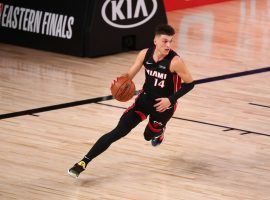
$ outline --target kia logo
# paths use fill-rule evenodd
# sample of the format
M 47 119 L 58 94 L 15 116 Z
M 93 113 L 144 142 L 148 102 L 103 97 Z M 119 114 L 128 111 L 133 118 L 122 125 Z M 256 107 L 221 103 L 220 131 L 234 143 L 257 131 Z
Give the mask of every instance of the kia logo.
M 155 0 L 106 0 L 103 5 L 101 11 L 102 17 L 106 23 L 114 27 L 121 28 L 131 28 L 139 26 L 145 23 L 151 19 L 153 17 L 157 10 L 157 1 Z

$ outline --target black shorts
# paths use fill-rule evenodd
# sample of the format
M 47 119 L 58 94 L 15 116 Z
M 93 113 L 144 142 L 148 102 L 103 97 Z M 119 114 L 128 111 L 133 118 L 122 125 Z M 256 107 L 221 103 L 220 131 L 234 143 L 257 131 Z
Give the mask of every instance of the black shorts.
M 126 113 L 134 112 L 135 113 L 141 118 L 141 121 L 145 120 L 149 115 L 149 119 L 148 126 L 152 132 L 157 132 L 164 128 L 173 115 L 176 108 L 176 106 L 171 107 L 166 110 L 167 111 L 161 112 L 157 112 L 155 107 L 154 106 L 157 102 L 157 101 L 144 92 L 141 92 L 137 97 L 134 104 L 128 108 L 125 112 Z

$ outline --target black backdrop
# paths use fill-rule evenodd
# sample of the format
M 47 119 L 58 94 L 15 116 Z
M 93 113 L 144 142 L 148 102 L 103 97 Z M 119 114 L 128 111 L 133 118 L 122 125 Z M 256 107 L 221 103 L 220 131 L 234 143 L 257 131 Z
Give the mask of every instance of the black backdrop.
M 79 56 L 85 56 L 92 57 L 111 54 L 129 50 L 136 50 L 144 48 L 148 46 L 152 43 L 154 27 L 158 24 L 167 22 L 166 14 L 162 0 L 82 0 L 78 1 L 72 0 L 60 0 L 56 1 L 50 0 L 43 1 L 27 0 L 2 0 L 0 3 L 0 42 L 8 43 L 50 51 Z

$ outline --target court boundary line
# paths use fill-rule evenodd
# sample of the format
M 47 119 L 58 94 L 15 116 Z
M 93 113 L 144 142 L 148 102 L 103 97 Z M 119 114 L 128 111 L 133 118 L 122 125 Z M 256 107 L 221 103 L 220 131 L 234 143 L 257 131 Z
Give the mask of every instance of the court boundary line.
M 39 113 L 55 110 L 61 109 L 78 106 L 86 104 L 96 103 L 113 99 L 112 95 L 108 95 L 108 96 L 99 97 L 88 99 L 65 103 L 49 106 L 42 107 L 38 108 L 21 111 L 3 114 L 0 115 L 0 120 L 10 118 L 22 116 L 27 115 L 33 115 Z M 262 68 L 251 70 L 240 72 L 229 74 L 222 75 L 214 77 L 212 77 L 196 80 L 193 82 L 197 85 L 212 82 L 229 79 L 234 78 L 261 73 L 264 73 L 270 71 L 270 67 L 266 67 Z M 138 92 L 137 90 L 136 95 Z
M 252 103 L 248 103 L 251 105 L 257 106 L 261 107 L 270 108 L 270 106 L 260 104 Z
M 186 121 L 207 125 L 222 128 L 224 128 L 223 132 L 233 131 L 233 130 L 241 132 L 240 135 L 254 134 L 257 135 L 270 137 L 270 134 L 263 133 L 252 131 L 242 129 L 238 128 L 236 128 L 228 126 L 222 125 L 206 122 L 195 120 L 185 118 L 175 117 L 173 116 L 172 118 L 174 119 Z M 128 109 L 127 108 L 119 106 L 115 106 L 110 104 L 101 103 L 97 102 L 99 103 L 94 103 L 97 104 L 112 107 L 124 109 Z

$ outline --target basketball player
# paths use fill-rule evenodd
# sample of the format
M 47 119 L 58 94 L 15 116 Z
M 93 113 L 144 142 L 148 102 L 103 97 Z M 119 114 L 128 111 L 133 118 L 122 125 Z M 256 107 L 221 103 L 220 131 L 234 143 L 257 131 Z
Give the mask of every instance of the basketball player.
M 145 71 L 145 82 L 141 91 L 135 101 L 135 103 L 126 110 L 121 117 L 117 126 L 110 132 L 99 138 L 99 139 L 81 161 L 75 164 L 68 172 L 72 177 L 78 177 L 81 172 L 84 171 L 88 163 L 97 156 L 103 152 L 114 142 L 125 136 L 142 121 L 149 117 L 149 121 L 144 131 L 144 136 L 145 140 L 150 141 L 153 146 L 156 146 L 162 143 L 164 136 L 164 131 L 167 123 L 172 117 L 177 105 L 177 100 L 194 88 L 194 83 L 191 75 L 181 58 L 171 48 L 171 46 L 175 32 L 173 28 L 169 25 L 161 25 L 156 28 L 154 42 L 154 46 L 140 51 L 134 63 L 125 75 L 132 79 L 144 65 Z

